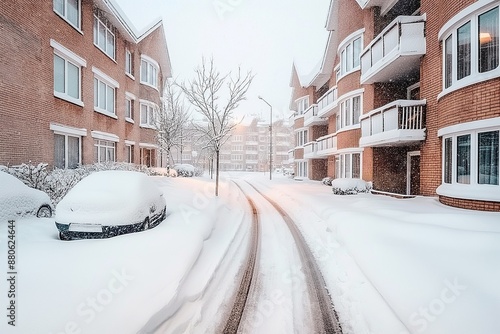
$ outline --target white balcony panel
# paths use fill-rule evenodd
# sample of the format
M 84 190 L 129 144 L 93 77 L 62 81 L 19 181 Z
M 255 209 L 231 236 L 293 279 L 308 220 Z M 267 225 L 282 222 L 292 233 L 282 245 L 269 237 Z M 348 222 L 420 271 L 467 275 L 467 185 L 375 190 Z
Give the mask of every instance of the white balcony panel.
M 328 123 L 327 119 L 322 117 L 318 117 L 318 106 L 317 104 L 313 104 L 305 111 L 304 116 L 304 126 L 323 125 L 329 124 Z
M 381 15 L 385 15 L 398 1 L 399 0 L 356 0 L 359 6 L 363 9 L 371 7 L 380 7 Z
M 424 116 L 426 100 L 397 100 L 382 107 L 374 110 L 366 114 L 361 117 L 361 130 L 360 147 L 398 146 L 413 144 L 426 139 L 426 130 L 424 122 Z
M 318 117 L 327 117 L 333 115 L 335 107 L 337 107 L 337 87 L 334 87 L 329 90 L 322 96 L 319 98 L 317 103 L 318 109 Z
M 317 153 L 318 157 L 327 157 L 336 153 L 337 149 L 337 138 L 335 134 L 329 134 L 331 135 L 324 136 L 317 139 Z
M 371 84 L 377 82 L 387 82 L 419 71 L 420 63 L 420 57 L 426 53 L 425 22 L 425 15 L 421 16 L 399 16 L 386 27 L 363 51 L 361 55 L 361 75 L 360 82 L 363 84 Z

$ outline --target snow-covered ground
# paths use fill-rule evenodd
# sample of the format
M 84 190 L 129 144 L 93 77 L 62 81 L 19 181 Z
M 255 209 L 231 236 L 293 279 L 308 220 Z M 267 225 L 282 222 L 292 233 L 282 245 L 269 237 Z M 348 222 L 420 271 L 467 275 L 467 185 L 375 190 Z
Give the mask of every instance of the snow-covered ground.
M 296 181 L 276 174 L 271 182 L 267 175 L 259 173 L 225 173 L 219 199 L 213 197 L 213 181 L 207 178 L 154 178 L 167 198 L 168 218 L 152 230 L 104 240 L 85 240 L 66 242 L 58 240 L 53 218 L 22 218 L 17 221 L 17 245 L 16 327 L 7 324 L 7 277 L 0 280 L 0 303 L 5 314 L 0 322 L 0 333 L 190 333 L 220 332 L 216 322 L 227 315 L 246 253 L 250 231 L 251 214 L 245 198 L 229 179 L 248 180 L 278 202 L 298 224 L 318 262 L 342 322 L 345 333 L 405 334 L 410 333 L 497 333 L 500 326 L 500 284 L 500 214 L 457 209 L 443 206 L 434 198 L 397 199 L 369 194 L 346 196 L 333 195 L 331 188 L 314 181 Z M 265 211 L 262 246 L 259 261 L 260 278 L 257 299 L 253 301 L 254 323 L 244 325 L 247 333 L 262 333 L 262 328 L 273 329 L 273 333 L 289 333 L 290 328 L 307 333 L 307 315 L 300 328 L 297 318 L 303 305 L 298 287 L 303 277 L 283 227 L 276 224 L 278 217 L 264 201 L 256 203 Z M 1 221 L 0 227 L 0 267 L 7 268 L 7 221 Z M 267 307 L 259 308 L 263 301 Z

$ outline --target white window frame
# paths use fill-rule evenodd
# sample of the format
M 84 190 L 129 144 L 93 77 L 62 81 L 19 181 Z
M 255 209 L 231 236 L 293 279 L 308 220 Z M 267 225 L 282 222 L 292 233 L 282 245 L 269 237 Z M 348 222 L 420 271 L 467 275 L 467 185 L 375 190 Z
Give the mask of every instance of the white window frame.
M 295 100 L 295 102 L 297 110 L 297 114 L 299 115 L 303 115 L 304 113 L 309 107 L 310 106 L 309 95 L 306 95 Z
M 116 35 L 112 32 L 112 28 L 108 23 L 103 21 L 99 17 L 94 14 L 93 32 L 94 34 L 93 41 L 95 46 L 110 58 L 114 61 L 116 58 Z M 99 28 L 100 25 L 104 26 L 106 30 L 105 37 L 105 47 L 103 48 L 99 45 L 100 41 Z M 108 51 L 108 35 L 111 35 L 113 38 L 113 49 Z
M 301 129 L 296 132 L 296 147 L 299 148 L 304 146 L 308 141 L 308 129 Z
M 498 1 L 484 0 L 475 3 L 461 11 L 444 25 L 439 32 L 438 37 L 442 44 L 442 91 L 438 95 L 438 100 L 442 97 L 454 91 L 477 83 L 496 78 L 500 76 L 500 65 L 495 69 L 482 73 L 479 72 L 478 65 L 479 61 L 478 48 L 478 20 L 479 16 L 499 6 L 499 17 L 500 15 L 500 6 Z M 457 30 L 469 21 L 471 24 L 471 67 L 469 75 L 459 80 L 457 78 Z M 451 36 L 452 50 L 452 62 L 451 71 L 452 69 L 451 84 L 449 87 L 445 87 L 446 81 L 446 58 L 445 41 Z
M 111 161 L 116 162 L 117 156 L 117 144 L 119 141 L 119 137 L 113 134 L 100 131 L 91 131 L 91 136 L 94 140 L 94 159 L 96 150 L 97 148 L 97 159 L 96 163 L 99 163 Z M 106 147 L 106 156 L 107 158 L 107 153 L 109 149 L 113 148 L 113 160 L 106 160 L 108 159 L 102 160 L 101 157 L 100 147 Z
M 54 123 L 50 123 L 50 130 L 52 130 L 54 134 L 61 135 L 65 136 L 65 168 L 68 168 L 68 137 L 74 137 L 79 138 L 79 164 L 83 163 L 82 162 L 82 145 L 83 137 L 87 136 L 87 130 L 83 128 L 76 128 L 62 125 Z
M 54 96 L 80 106 L 83 107 L 84 105 L 82 98 L 82 80 L 81 75 L 82 71 L 81 68 L 87 66 L 86 60 L 75 53 L 71 51 L 59 43 L 52 39 L 50 41 L 51 48 L 52 46 L 54 50 L 54 54 L 65 60 L 65 92 L 59 92 L 55 90 L 55 77 L 54 80 Z M 66 70 L 68 62 L 77 67 L 78 67 L 79 71 L 78 77 L 79 81 L 78 85 L 79 87 L 79 98 L 77 99 L 67 94 L 67 70 Z
M 158 62 L 151 58 L 145 55 L 141 55 L 140 76 L 140 83 L 154 88 L 154 89 L 158 90 L 158 82 L 159 70 L 160 68 Z M 144 78 L 143 73 L 144 66 L 146 66 L 146 78 Z
M 135 107 L 135 100 L 137 99 L 135 95 L 129 92 L 125 92 L 125 120 L 130 123 L 134 124 L 135 123 L 134 118 L 134 114 L 135 110 L 134 105 Z M 130 108 L 130 115 L 126 114 L 128 113 L 129 106 Z
M 116 119 L 118 118 L 116 114 L 117 89 L 119 88 L 119 83 L 115 80 L 97 68 L 93 66 L 92 71 L 94 74 L 94 111 Z M 106 98 L 105 96 L 106 102 L 106 109 L 108 105 L 107 101 L 107 97 L 108 88 L 112 89 L 114 93 L 113 94 L 113 109 L 112 111 L 99 107 L 99 99 L 100 89 L 99 91 L 100 82 L 106 86 Z M 96 80 L 98 85 L 97 90 L 97 97 L 96 94 L 96 90 L 95 86 Z
M 139 116 L 140 120 L 140 127 L 154 129 L 154 114 L 156 107 L 156 106 L 153 102 L 145 100 L 140 100 Z M 143 118 L 143 114 L 142 111 L 144 105 L 147 109 L 146 110 L 146 119 Z
M 125 145 L 125 162 L 130 163 L 134 163 L 133 159 L 134 157 L 135 141 L 126 140 L 124 141 Z
M 133 56 L 132 52 L 128 49 L 126 49 L 125 52 L 125 74 L 133 80 L 135 80 L 134 73 L 133 60 Z
M 355 59 L 354 58 L 354 41 L 359 40 L 359 46 L 358 55 L 360 59 L 363 48 L 363 40 L 365 28 L 357 30 L 348 36 L 340 43 L 337 51 L 340 58 L 340 64 L 339 70 L 337 73 L 337 82 L 342 78 L 348 75 L 361 69 L 361 62 L 359 58 L 357 66 L 354 66 Z
M 348 152 L 335 155 L 335 178 L 353 178 L 353 155 L 358 154 L 360 158 L 359 171 L 359 178 L 362 179 L 363 163 L 363 156 L 362 151 L 354 151 L 352 152 Z M 345 170 L 347 165 L 349 165 L 349 170 Z
M 364 89 L 362 88 L 347 93 L 338 98 L 338 106 L 336 114 L 336 132 L 345 131 L 360 128 L 360 118 L 363 113 L 363 103 Z M 354 116 L 354 109 L 353 98 L 359 97 L 360 102 L 359 105 L 359 117 L 355 121 Z M 352 124 L 346 125 L 346 116 L 348 116 Z M 345 110 L 346 101 L 349 101 L 349 110 Z M 357 121 L 356 124 L 352 122 Z
M 53 3 L 53 11 L 60 17 L 79 32 L 82 34 L 84 33 L 81 30 L 81 0 L 76 0 L 78 4 L 78 16 L 77 23 L 76 25 L 68 19 L 67 15 L 68 17 L 67 10 L 68 6 L 67 4 L 68 0 L 59 0 L 61 2 L 64 4 L 64 13 L 59 12 L 56 8 L 55 4 L 58 0 L 54 0 Z
M 500 185 L 484 184 L 478 183 L 478 161 L 479 157 L 478 146 L 478 134 L 493 131 L 500 131 L 500 117 L 495 118 L 459 124 L 438 130 L 438 136 L 442 137 L 442 163 L 441 161 L 442 171 L 441 183 L 436 192 L 440 195 L 457 198 L 488 201 L 500 201 Z M 457 180 L 457 137 L 470 134 L 470 176 L 469 183 L 459 183 Z M 451 158 L 451 183 L 445 183 L 445 165 L 446 161 L 445 148 L 445 143 L 447 138 L 451 138 L 452 147 Z

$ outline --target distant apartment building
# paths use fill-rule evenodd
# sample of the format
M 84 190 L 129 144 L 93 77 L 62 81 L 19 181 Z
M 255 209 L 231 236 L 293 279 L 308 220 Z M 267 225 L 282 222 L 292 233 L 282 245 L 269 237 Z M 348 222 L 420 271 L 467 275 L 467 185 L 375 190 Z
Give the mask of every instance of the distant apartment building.
M 274 121 L 272 127 L 272 155 L 270 155 L 270 138 L 269 123 L 252 117 L 237 125 L 233 130 L 227 141 L 223 146 L 220 152 L 220 170 L 227 171 L 269 171 L 269 160 L 271 156 L 272 160 L 273 169 L 277 168 L 288 167 L 288 152 L 291 148 L 292 130 L 286 121 L 280 120 Z M 202 146 L 206 143 L 200 143 L 196 138 L 196 132 L 191 131 L 192 135 L 188 136 L 181 146 L 174 149 L 172 155 L 175 163 L 188 163 L 197 166 L 206 166 L 208 159 L 207 150 Z
M 0 132 L 0 165 L 14 165 L 30 161 L 34 163 L 43 162 L 58 168 L 73 168 L 80 164 L 113 161 L 122 161 L 156 167 L 159 154 L 155 141 L 155 132 L 153 128 L 153 110 L 160 102 L 165 81 L 171 76 L 171 66 L 162 21 L 155 21 L 139 33 L 113 0 L 70 0 L 36 1 L 0 1 L 0 23 L 2 34 L 0 41 L 0 121 L 2 125 Z
M 294 160 L 297 175 L 317 179 L 327 176 L 339 178 L 360 178 L 373 182 L 374 190 L 404 195 L 438 196 L 441 203 L 464 208 L 494 211 L 500 211 L 499 156 L 500 109 L 499 1 L 488 0 L 451 2 L 431 0 L 332 0 L 326 25 L 329 35 L 321 66 L 310 75 L 305 75 L 293 67 L 291 85 L 293 91 L 291 99 L 296 145 L 289 157 Z

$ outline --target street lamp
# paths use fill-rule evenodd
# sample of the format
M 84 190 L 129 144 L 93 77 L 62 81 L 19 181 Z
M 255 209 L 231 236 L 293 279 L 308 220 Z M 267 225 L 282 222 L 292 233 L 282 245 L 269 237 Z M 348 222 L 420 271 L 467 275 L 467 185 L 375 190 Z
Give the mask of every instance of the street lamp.
M 270 167 L 269 173 L 269 177 L 271 181 L 272 179 L 272 108 L 271 104 L 266 101 L 265 99 L 260 96 L 258 96 L 258 98 L 265 102 L 270 108 L 270 122 L 269 129 L 270 137 L 270 141 L 269 164 L 269 169 Z

